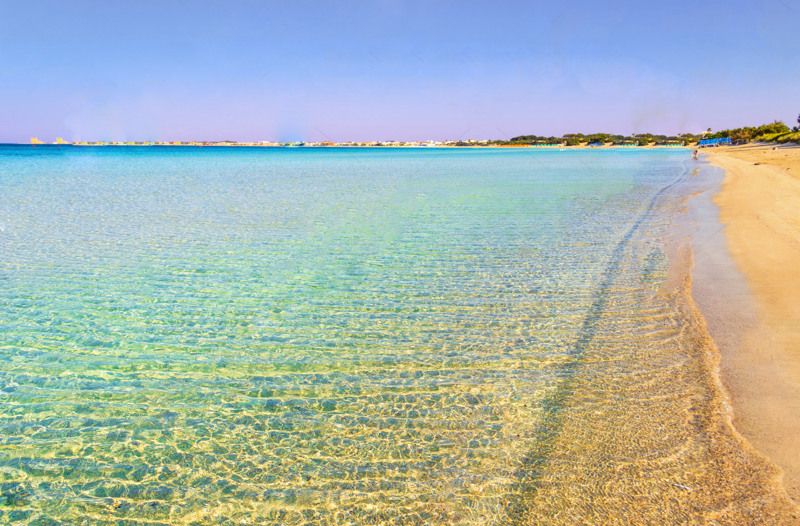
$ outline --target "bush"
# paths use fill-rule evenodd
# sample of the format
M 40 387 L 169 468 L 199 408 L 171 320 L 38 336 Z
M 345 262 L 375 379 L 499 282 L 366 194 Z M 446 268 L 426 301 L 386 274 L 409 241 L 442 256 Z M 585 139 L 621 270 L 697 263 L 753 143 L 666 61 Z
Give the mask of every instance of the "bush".
M 718 138 L 730 138 L 735 142 L 749 142 L 756 139 L 770 141 L 773 136 L 790 132 L 789 126 L 780 121 L 774 121 L 774 122 L 756 127 L 745 127 L 720 131 L 706 137 L 711 139 Z
M 790 132 L 789 127 L 784 123 L 780 121 L 774 121 L 773 123 L 762 125 L 755 129 L 755 137 L 771 133 L 786 133 Z

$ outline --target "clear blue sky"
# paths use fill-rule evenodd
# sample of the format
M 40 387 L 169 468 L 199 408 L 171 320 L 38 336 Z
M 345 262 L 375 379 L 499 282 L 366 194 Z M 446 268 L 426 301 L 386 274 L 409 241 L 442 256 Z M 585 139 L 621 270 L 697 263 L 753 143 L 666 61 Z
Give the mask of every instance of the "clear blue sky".
M 800 0 L 657 2 L 467 2 L 376 0 L 369 2 L 260 2 L 165 0 L 161 2 L 4 1 L 0 17 L 0 142 L 27 142 L 33 135 L 45 140 L 193 140 L 382 140 L 504 138 L 522 134 L 560 135 L 571 131 L 630 133 L 646 131 L 672 133 L 752 125 L 779 119 L 793 126 L 800 108 Z

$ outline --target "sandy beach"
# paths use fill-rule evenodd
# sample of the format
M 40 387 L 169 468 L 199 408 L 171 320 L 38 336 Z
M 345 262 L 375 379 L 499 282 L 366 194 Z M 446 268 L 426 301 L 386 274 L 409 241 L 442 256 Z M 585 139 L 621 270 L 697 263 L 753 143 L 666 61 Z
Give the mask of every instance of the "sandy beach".
M 725 178 L 720 192 L 714 200 L 719 207 L 728 248 L 738 268 L 745 277 L 754 297 L 757 322 L 755 326 L 746 328 L 733 349 L 723 349 L 720 369 L 723 383 L 730 395 L 736 429 L 759 450 L 783 470 L 785 489 L 796 502 L 800 502 L 800 146 L 751 145 L 704 150 L 713 164 L 725 170 Z

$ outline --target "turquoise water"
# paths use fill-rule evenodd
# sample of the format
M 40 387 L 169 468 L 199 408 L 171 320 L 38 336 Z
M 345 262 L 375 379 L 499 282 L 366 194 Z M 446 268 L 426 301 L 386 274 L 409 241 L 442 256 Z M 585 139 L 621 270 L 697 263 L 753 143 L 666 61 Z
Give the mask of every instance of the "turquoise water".
M 634 375 L 680 366 L 688 359 L 679 341 L 686 329 L 660 291 L 667 279 L 667 260 L 660 240 L 680 207 L 694 167 L 686 151 L 561 151 L 418 149 L 294 149 L 111 147 L 5 147 L 0 147 L 0 401 L 0 477 L 5 505 L 0 520 L 36 524 L 493 524 L 535 515 L 544 475 L 566 428 L 587 410 L 579 384 L 599 377 L 617 359 Z M 659 360 L 648 370 L 631 352 Z

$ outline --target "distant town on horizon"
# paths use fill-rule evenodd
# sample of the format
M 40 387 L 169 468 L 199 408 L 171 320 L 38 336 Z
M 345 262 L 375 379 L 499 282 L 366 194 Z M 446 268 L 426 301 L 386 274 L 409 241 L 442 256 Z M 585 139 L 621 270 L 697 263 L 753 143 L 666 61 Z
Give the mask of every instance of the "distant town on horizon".
M 800 114 L 797 118 L 797 126 L 791 128 L 781 121 L 776 121 L 756 127 L 750 126 L 712 132 L 710 128 L 700 134 L 684 133 L 677 135 L 657 135 L 650 133 L 641 133 L 630 135 L 617 135 L 609 133 L 567 133 L 560 137 L 533 135 L 521 135 L 507 140 L 489 139 L 463 139 L 439 141 L 351 141 L 339 142 L 327 141 L 311 142 L 299 141 L 285 142 L 263 141 L 77 141 L 70 142 L 59 137 L 52 143 L 45 142 L 36 137 L 31 138 L 30 143 L 34 146 L 48 144 L 78 146 L 230 146 L 281 147 L 389 147 L 484 146 L 539 147 L 591 146 L 687 146 L 717 139 L 725 139 L 725 143 L 741 144 L 756 140 L 785 143 L 790 142 L 800 143 Z
M 413 141 L 357 141 L 335 142 L 331 141 L 309 142 L 300 141 L 286 142 L 260 141 L 92 141 L 67 141 L 59 137 L 51 144 L 34 137 L 29 141 L 33 146 L 50 144 L 54 145 L 87 146 L 190 146 L 245 147 L 530 147 L 613 146 L 622 147 L 655 146 L 677 147 L 695 144 L 703 145 L 709 141 L 725 139 L 725 143 L 741 144 L 756 140 L 782 143 L 791 142 L 800 143 L 800 116 L 798 116 L 798 125 L 790 129 L 785 123 L 778 121 L 756 127 L 744 127 L 713 132 L 710 128 L 699 134 L 685 133 L 678 135 L 658 135 L 649 133 L 635 134 L 627 136 L 607 133 L 584 134 L 580 133 L 569 133 L 560 137 L 550 136 L 525 135 L 514 137 L 508 140 L 487 139 L 479 140 L 473 139 Z

